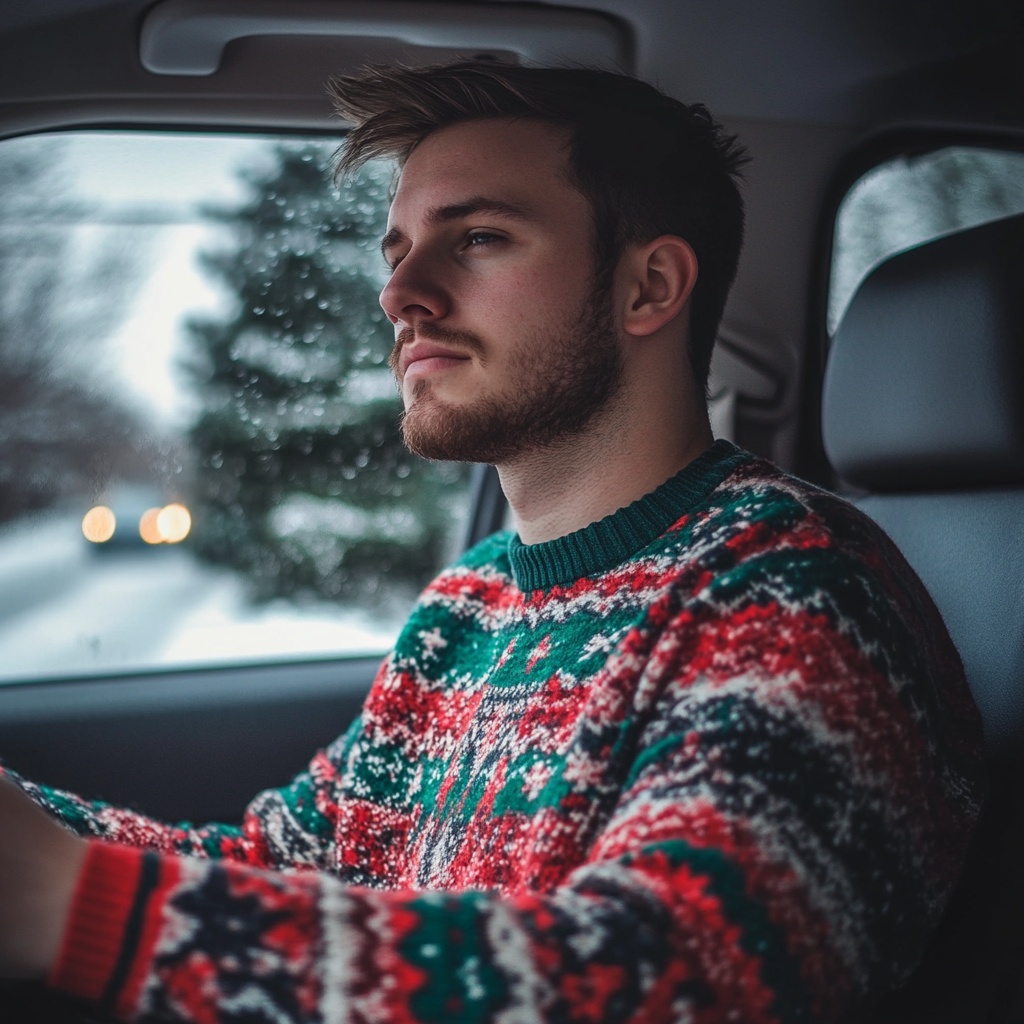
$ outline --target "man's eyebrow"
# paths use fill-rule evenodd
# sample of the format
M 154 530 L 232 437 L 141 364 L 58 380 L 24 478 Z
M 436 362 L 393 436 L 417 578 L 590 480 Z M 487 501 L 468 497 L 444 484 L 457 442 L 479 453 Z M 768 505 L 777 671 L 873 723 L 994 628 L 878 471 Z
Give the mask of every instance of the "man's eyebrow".
M 459 203 L 433 209 L 428 217 L 432 223 L 441 223 L 483 213 L 495 214 L 517 220 L 529 221 L 535 219 L 524 207 L 499 199 L 482 196 L 476 196 Z
M 428 214 L 428 220 L 432 223 L 443 223 L 479 214 L 489 213 L 515 220 L 530 221 L 535 219 L 525 208 L 503 200 L 481 196 L 470 198 L 462 202 L 435 208 Z M 397 228 L 392 228 L 382 237 L 381 250 L 386 257 L 387 252 L 405 240 L 407 236 Z

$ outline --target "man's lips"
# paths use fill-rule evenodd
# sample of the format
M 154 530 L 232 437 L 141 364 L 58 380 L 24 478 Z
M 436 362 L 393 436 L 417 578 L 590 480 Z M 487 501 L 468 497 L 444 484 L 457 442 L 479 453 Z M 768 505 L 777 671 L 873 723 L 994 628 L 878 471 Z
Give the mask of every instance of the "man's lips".
M 411 378 L 415 379 L 469 360 L 470 356 L 464 352 L 427 340 L 418 340 L 403 346 L 399 356 L 400 377 L 404 381 Z

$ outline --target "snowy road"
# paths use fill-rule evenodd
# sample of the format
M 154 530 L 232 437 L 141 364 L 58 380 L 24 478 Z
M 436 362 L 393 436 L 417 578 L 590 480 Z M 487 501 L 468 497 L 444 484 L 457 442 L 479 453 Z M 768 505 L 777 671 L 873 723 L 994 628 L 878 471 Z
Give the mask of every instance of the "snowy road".
M 281 602 L 258 607 L 247 605 L 241 584 L 233 574 L 200 564 L 187 550 L 163 548 L 116 554 L 91 550 L 82 537 L 76 516 L 15 523 L 0 530 L 0 682 L 192 665 L 380 653 L 390 648 L 398 625 L 327 605 L 298 609 Z

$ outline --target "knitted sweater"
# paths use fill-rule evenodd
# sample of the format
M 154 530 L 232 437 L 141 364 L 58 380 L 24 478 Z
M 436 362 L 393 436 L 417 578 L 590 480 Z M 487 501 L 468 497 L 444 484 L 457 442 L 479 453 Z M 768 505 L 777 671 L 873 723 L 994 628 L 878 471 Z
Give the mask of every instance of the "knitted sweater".
M 111 842 L 91 842 L 51 984 L 131 1020 L 272 1022 L 746 1022 L 835 1020 L 902 979 L 919 958 L 958 870 L 981 797 L 980 727 L 955 649 L 921 583 L 883 532 L 851 506 L 721 441 L 656 491 L 598 523 L 550 543 L 527 546 L 505 533 L 483 541 L 427 587 L 374 683 L 360 719 L 287 787 L 256 796 L 240 827 L 171 825 L 14 779 L 70 829 Z

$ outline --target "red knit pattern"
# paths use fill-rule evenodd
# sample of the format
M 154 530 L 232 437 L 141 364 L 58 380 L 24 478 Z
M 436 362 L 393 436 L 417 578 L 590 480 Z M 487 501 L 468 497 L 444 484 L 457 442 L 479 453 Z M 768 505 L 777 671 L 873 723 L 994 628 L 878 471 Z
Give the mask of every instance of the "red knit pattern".
M 84 862 L 77 881 L 59 954 L 48 979 L 50 985 L 74 996 L 91 1001 L 100 1000 L 113 971 L 122 947 L 125 928 L 138 887 L 143 851 L 125 846 L 93 840 L 89 842 Z

